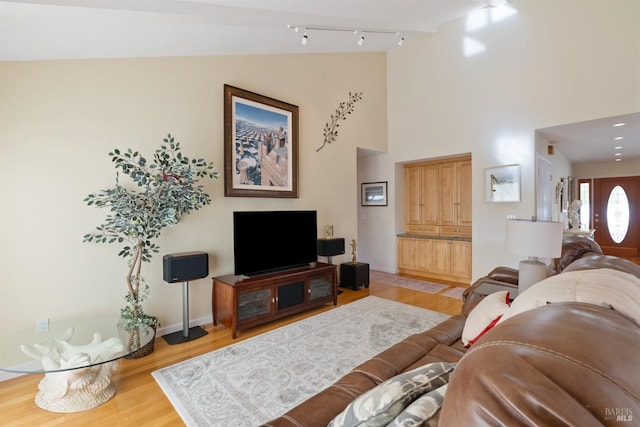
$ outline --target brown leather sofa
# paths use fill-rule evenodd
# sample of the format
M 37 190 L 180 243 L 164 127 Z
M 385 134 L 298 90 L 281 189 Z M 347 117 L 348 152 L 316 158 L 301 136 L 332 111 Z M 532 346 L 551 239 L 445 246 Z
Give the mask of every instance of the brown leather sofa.
M 547 275 L 559 274 L 566 269 L 569 265 L 582 258 L 603 254 L 602 250 L 596 241 L 590 238 L 580 235 L 568 235 L 563 238 L 561 257 L 553 260 Z M 467 316 L 483 296 L 474 293 L 475 289 L 480 285 L 484 283 L 490 283 L 510 287 L 517 289 L 518 285 L 518 270 L 508 267 L 500 266 L 492 270 L 489 274 L 475 281 L 471 287 L 465 290 L 463 297 L 465 304 L 463 308 L 463 315 Z
M 452 375 L 440 415 L 440 426 L 445 427 L 502 425 L 565 426 L 634 425 L 640 415 L 640 326 L 614 310 L 591 304 L 568 302 L 551 304 L 517 315 L 492 329 L 471 347 Z
M 460 341 L 467 314 L 481 299 L 472 291 L 486 279 L 517 286 L 517 271 L 496 269 L 486 277 L 476 281 L 464 296 L 463 314 L 453 316 L 430 330 L 410 336 L 356 368 L 329 387 L 264 426 L 280 427 L 325 426 L 354 399 L 388 379 L 427 363 L 436 362 L 459 362 L 453 371 L 440 414 L 424 425 L 461 426 L 506 425 L 565 425 L 569 426 L 620 425 L 620 419 L 640 421 L 640 325 L 614 310 L 586 303 L 556 303 L 517 315 L 492 329 L 468 350 Z M 597 268 L 614 268 L 640 276 L 640 266 L 618 258 L 605 256 L 593 240 L 580 236 L 569 236 L 564 240 L 562 257 L 555 262 L 556 273 L 571 270 Z

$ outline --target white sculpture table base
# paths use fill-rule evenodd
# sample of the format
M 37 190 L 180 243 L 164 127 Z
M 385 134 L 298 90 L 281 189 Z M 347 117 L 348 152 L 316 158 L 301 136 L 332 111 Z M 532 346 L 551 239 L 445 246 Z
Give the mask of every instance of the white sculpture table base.
M 111 379 L 111 375 L 119 365 L 119 361 L 111 361 L 100 365 L 68 371 L 47 373 L 38 386 L 39 390 L 35 398 L 36 405 L 43 409 L 53 412 L 66 413 L 77 412 L 92 409 L 110 400 L 115 394 L 116 388 Z
M 92 342 L 86 345 L 73 345 L 68 342 L 74 333 L 71 327 L 62 336 L 44 344 L 21 345 L 22 352 L 33 358 L 40 360 L 46 372 L 45 376 L 38 386 L 39 391 L 36 395 L 35 402 L 39 407 L 48 411 L 65 413 L 82 411 L 94 408 L 104 403 L 114 396 L 116 389 L 111 380 L 112 373 L 119 365 L 118 360 L 111 360 L 111 356 L 121 352 L 124 347 L 120 338 L 110 338 L 103 342 L 100 334 L 94 334 Z

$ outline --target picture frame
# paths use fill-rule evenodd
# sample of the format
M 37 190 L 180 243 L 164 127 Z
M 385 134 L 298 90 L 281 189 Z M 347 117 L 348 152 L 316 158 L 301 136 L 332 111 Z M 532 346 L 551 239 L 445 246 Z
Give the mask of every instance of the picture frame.
M 514 202 L 520 202 L 520 166 L 516 164 L 485 169 L 485 173 L 486 201 L 495 203 Z
M 330 239 L 334 237 L 334 229 L 333 225 L 325 225 L 325 237 L 326 239 Z
M 387 181 L 383 181 L 379 182 L 370 182 L 361 184 L 361 206 L 388 206 L 387 189 L 388 185 Z
M 298 155 L 299 111 L 298 106 L 249 91 L 224 84 L 224 177 L 226 197 L 253 197 L 298 198 Z

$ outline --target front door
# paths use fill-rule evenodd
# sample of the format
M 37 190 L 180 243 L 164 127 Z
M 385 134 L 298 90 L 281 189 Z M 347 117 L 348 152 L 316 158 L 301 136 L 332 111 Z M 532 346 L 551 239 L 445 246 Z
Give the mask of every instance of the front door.
M 640 240 L 640 198 L 638 194 L 640 187 L 640 176 L 638 177 L 604 178 L 594 179 L 594 215 L 595 239 L 601 246 L 605 254 L 623 257 L 638 257 L 638 244 Z

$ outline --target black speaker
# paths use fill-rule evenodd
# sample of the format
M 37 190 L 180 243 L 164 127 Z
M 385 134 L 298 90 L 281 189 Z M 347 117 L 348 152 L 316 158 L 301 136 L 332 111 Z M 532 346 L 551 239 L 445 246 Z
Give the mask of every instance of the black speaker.
M 208 264 L 208 254 L 204 252 L 188 252 L 186 253 L 169 254 L 163 256 L 163 280 L 169 283 L 182 282 L 206 277 L 209 271 Z
M 319 256 L 331 256 L 343 254 L 345 253 L 345 242 L 344 238 L 333 238 L 329 239 L 317 239 L 317 251 Z

